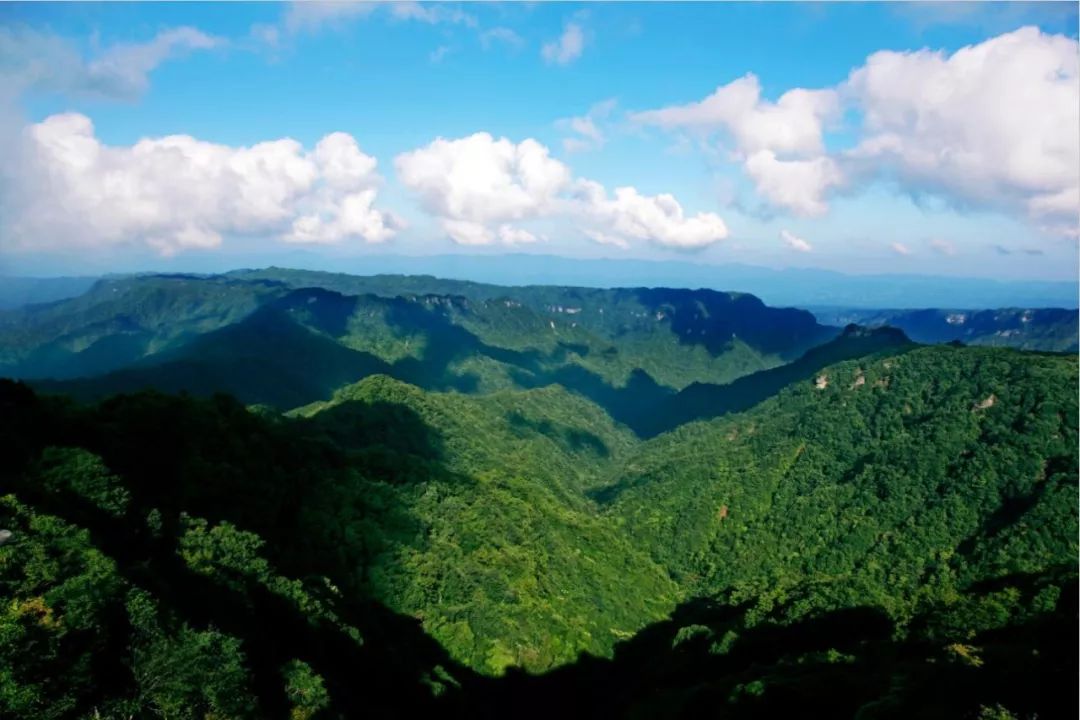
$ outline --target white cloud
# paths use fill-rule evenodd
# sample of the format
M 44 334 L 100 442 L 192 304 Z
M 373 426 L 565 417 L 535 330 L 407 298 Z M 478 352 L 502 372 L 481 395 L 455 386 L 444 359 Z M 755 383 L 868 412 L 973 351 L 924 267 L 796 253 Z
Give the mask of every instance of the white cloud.
M 555 122 L 557 128 L 572 135 L 562 139 L 564 150 L 571 153 L 601 148 L 607 141 L 606 135 L 600 126 L 606 121 L 616 107 L 616 100 L 608 99 L 592 106 L 586 115 L 561 119 Z
M 805 160 L 779 160 L 771 150 L 760 150 L 745 159 L 745 171 L 754 180 L 756 191 L 774 205 L 785 208 L 795 214 L 810 217 L 823 215 L 828 209 L 824 196 L 828 190 L 843 183 L 844 179 L 841 171 L 833 159 L 825 155 Z
M 327 28 L 335 29 L 359 19 L 368 17 L 377 11 L 384 12 L 393 20 L 406 21 L 415 21 L 433 25 L 440 24 L 456 24 L 474 28 L 478 25 L 476 17 L 449 3 L 422 3 L 404 0 L 396 0 L 392 2 L 325 2 L 321 0 L 290 2 L 282 16 L 281 27 L 287 32 L 293 34 L 304 32 L 314 33 Z
M 164 61 L 191 51 L 212 49 L 226 44 L 223 39 L 211 36 L 191 27 L 181 27 L 164 30 L 146 42 L 116 44 L 87 59 L 68 41 L 60 37 L 28 28 L 0 26 L 0 82 L 8 95 L 14 96 L 32 87 L 50 91 L 109 97 L 129 98 L 141 95 L 148 87 L 150 73 Z
M 502 243 L 506 245 L 511 245 L 533 243 L 538 241 L 537 236 L 526 230 L 514 227 L 505 223 L 499 227 L 498 232 L 499 238 Z
M 483 225 L 537 217 L 550 211 L 557 202 L 559 194 L 570 182 L 570 171 L 564 164 L 550 157 L 548 148 L 529 138 L 516 145 L 506 138 L 495 139 L 489 133 L 477 133 L 467 137 L 453 140 L 438 138 L 427 146 L 399 155 L 395 160 L 398 177 L 405 186 L 418 193 L 425 207 L 437 217 Z
M 631 114 L 635 122 L 710 138 L 716 134 L 727 140 L 730 159 L 742 163 L 760 196 L 771 204 L 799 215 L 820 215 L 827 211 L 827 196 L 857 176 L 868 182 L 885 176 L 911 192 L 935 194 L 963 207 L 988 208 L 1025 216 L 1035 225 L 1055 234 L 1080 235 L 1080 78 L 1077 41 L 1062 35 L 1048 35 L 1033 27 L 1026 27 L 950 53 L 928 50 L 874 53 L 842 83 L 833 88 L 788 90 L 774 103 L 762 98 L 759 80 L 752 73 L 720 87 L 702 101 Z M 846 107 L 862 114 L 856 145 L 848 151 L 829 153 L 824 145 L 824 132 Z
M 292 33 L 303 31 L 314 32 L 327 26 L 338 25 L 353 19 L 369 15 L 379 7 L 378 3 L 364 2 L 337 2 L 306 1 L 289 3 L 282 22 L 285 29 Z
M 588 112 L 576 118 L 564 118 L 555 122 L 555 126 L 566 133 L 573 133 L 568 137 L 563 137 L 563 149 L 569 152 L 580 152 L 602 148 L 607 140 L 607 136 L 599 127 L 609 119 L 611 112 L 616 109 L 617 101 L 612 97 L 591 107 Z
M 552 64 L 567 65 L 581 56 L 584 48 L 585 41 L 584 32 L 579 24 L 571 22 L 566 25 L 560 37 L 543 45 L 541 49 L 541 55 L 547 63 Z
M 463 138 L 451 140 L 440 138 L 426 146 L 397 156 L 395 164 L 399 181 L 419 196 L 422 206 L 437 218 L 448 236 L 458 244 L 516 244 L 535 241 L 536 237 L 515 224 L 525 221 L 559 217 L 578 223 L 587 235 L 597 241 L 625 247 L 632 239 L 677 248 L 699 248 L 726 238 L 728 232 L 723 220 L 711 212 L 687 216 L 673 195 L 644 196 L 632 187 L 617 188 L 612 199 L 602 185 L 585 179 L 574 179 L 568 166 L 550 157 L 549 149 L 531 138 L 517 143 L 482 132 Z
M 639 124 L 657 126 L 670 130 L 685 130 L 707 137 L 719 133 L 731 142 L 729 150 L 732 159 L 743 163 L 758 192 L 772 204 L 802 215 L 821 215 L 828 209 L 823 199 L 827 191 L 843 182 L 843 175 L 834 161 L 825 154 L 823 136 L 824 125 L 838 116 L 840 108 L 838 94 L 833 90 L 809 90 L 798 88 L 785 93 L 774 103 L 762 98 L 760 82 L 754 74 L 747 75 L 722 86 L 702 101 L 631 114 L 631 119 Z
M 734 142 L 735 150 L 745 155 L 764 150 L 785 155 L 807 156 L 823 153 L 822 136 L 824 122 L 837 114 L 839 107 L 836 91 L 795 89 L 787 92 L 775 103 L 762 99 L 759 79 L 754 74 L 749 74 L 720 87 L 702 101 L 636 113 L 631 118 L 638 123 L 673 129 L 691 129 L 708 133 L 722 131 L 728 133 Z
M 5 240 L 22 249 L 90 247 L 142 243 L 168 255 L 187 248 L 203 248 L 221 245 L 223 235 L 275 236 L 291 243 L 331 243 L 353 238 L 380 243 L 393 235 L 400 221 L 373 207 L 379 181 L 375 160 L 362 152 L 352 137 L 344 133 L 328 134 L 309 152 L 290 138 L 231 148 L 182 135 L 143 139 L 131 146 L 106 146 L 96 137 L 89 117 L 71 113 L 52 116 L 26 128 L 17 150 L 17 170 L 0 187 L 0 221 Z
M 937 191 L 963 204 L 1017 211 L 1037 221 L 1076 223 L 1080 208 L 1080 79 L 1077 41 L 1060 35 L 1048 35 L 1033 27 L 1026 27 L 949 54 L 927 50 L 912 52 L 881 51 L 870 56 L 865 65 L 852 72 L 844 90 L 864 112 L 864 136 L 851 155 L 852 160 L 892 168 L 902 184 L 913 189 Z
M 785 229 L 780 230 L 780 236 L 785 245 L 791 249 L 798 252 L 807 253 L 812 252 L 813 248 L 809 242 Z
M 393 18 L 403 20 L 414 20 L 431 24 L 447 23 L 464 25 L 468 27 L 476 27 L 477 21 L 475 17 L 459 8 L 441 3 L 432 3 L 422 4 L 418 2 L 399 0 L 385 5 Z
M 585 235 L 596 243 L 606 245 L 611 245 L 626 250 L 630 248 L 630 244 L 626 239 L 619 236 L 606 233 L 594 230 L 586 230 Z
M 497 42 L 502 43 L 514 49 L 519 49 L 524 46 L 525 40 L 518 33 L 511 29 L 506 27 L 496 27 L 485 31 L 480 34 L 480 39 L 482 47 L 486 50 L 493 46 Z
M 615 189 L 614 198 L 610 199 L 601 184 L 592 181 L 578 180 L 577 196 L 582 203 L 581 211 L 587 217 L 600 222 L 611 229 L 612 234 L 605 234 L 609 241 L 613 237 L 650 241 L 666 247 L 678 249 L 699 249 L 723 240 L 728 236 L 728 227 L 718 215 L 711 213 L 700 213 L 687 218 L 682 207 L 672 195 L 643 196 L 634 187 L 620 187 Z
M 899 242 L 894 242 L 890 244 L 890 249 L 895 253 L 902 256 L 908 256 L 912 254 L 912 250 L 904 244 Z

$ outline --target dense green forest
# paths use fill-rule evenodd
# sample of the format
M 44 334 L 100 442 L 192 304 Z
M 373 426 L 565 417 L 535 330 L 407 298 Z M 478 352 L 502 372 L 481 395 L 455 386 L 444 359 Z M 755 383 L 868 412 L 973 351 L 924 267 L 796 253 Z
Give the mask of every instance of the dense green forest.
M 16 718 L 298 718 L 454 716 L 1055 718 L 1077 714 L 1077 358 L 999 348 L 915 345 L 896 329 L 826 328 L 804 312 L 769 309 L 750 296 L 685 291 L 530 289 L 513 296 L 422 277 L 395 291 L 389 280 L 329 276 L 342 287 L 302 287 L 277 277 L 151 278 L 100 283 L 86 296 L 5 316 L 0 346 L 10 369 L 48 360 L 85 377 L 0 384 L 0 716 Z

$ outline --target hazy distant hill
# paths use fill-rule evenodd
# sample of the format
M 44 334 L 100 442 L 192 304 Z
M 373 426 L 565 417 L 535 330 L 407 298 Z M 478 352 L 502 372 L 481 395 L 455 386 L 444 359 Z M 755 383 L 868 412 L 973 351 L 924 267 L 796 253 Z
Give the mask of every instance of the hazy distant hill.
M 1007 308 L 983 310 L 931 309 L 915 310 L 863 310 L 847 308 L 811 308 L 818 320 L 826 324 L 856 323 L 873 327 L 886 325 L 902 329 L 913 340 L 924 343 L 940 343 L 958 341 L 974 345 L 1000 346 L 1034 350 L 1075 352 L 1078 348 L 1078 312 L 1074 309 L 1050 308 Z
M 96 282 L 97 278 L 91 277 L 20 277 L 0 276 L 0 310 L 16 308 L 24 305 L 51 302 L 77 296 L 85 292 Z
M 585 259 L 536 254 L 465 255 L 461 254 L 415 257 L 378 254 L 329 262 L 314 255 L 292 254 L 283 265 L 361 274 L 426 275 L 502 285 L 558 285 L 592 287 L 638 287 L 704 288 L 751 293 L 772 306 L 838 306 L 868 308 L 968 307 L 973 308 L 1019 307 L 1077 307 L 1079 284 L 1075 281 L 1031 281 L 895 274 L 859 275 L 807 268 L 774 269 L 733 263 L 717 264 L 667 260 L 660 261 L 619 258 Z

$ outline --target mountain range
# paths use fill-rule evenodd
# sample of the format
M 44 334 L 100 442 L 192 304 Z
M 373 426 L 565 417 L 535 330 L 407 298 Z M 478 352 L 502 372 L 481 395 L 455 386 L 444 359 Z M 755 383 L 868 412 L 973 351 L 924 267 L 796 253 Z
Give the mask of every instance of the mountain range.
M 210 717 L 505 716 L 977 718 L 1073 717 L 1076 712 L 1078 367 L 1067 340 L 1069 316 L 1050 312 L 965 313 L 966 335 L 932 334 L 958 310 L 906 322 L 907 313 L 852 316 L 773 307 L 746 293 L 672 288 L 511 287 L 423 276 L 360 276 L 269 268 L 209 276 L 145 275 L 101 279 L 80 296 L 0 312 L 0 376 L 0 478 L 0 713 L 7 717 Z M 994 346 L 997 322 L 1025 328 L 1024 341 L 1047 351 Z
M 790 267 L 781 269 L 735 263 L 716 264 L 683 260 L 650 260 L 619 258 L 572 258 L 541 254 L 508 253 L 413 256 L 385 254 L 329 258 L 321 254 L 296 250 L 270 257 L 279 266 L 313 271 L 346 272 L 355 275 L 421 275 L 506 286 L 553 285 L 602 288 L 647 286 L 677 288 L 702 288 L 750 293 L 773 306 L 919 309 L 926 308 L 1077 308 L 1080 286 L 1076 281 L 1008 280 L 966 277 L 905 274 L 858 275 L 818 269 Z M 12 277 L 10 270 L 0 283 L 0 310 L 28 303 L 64 299 L 84 292 L 96 278 L 88 277 L 55 278 Z M 189 258 L 182 271 L 219 274 L 252 261 L 267 263 L 265 253 L 257 258 L 224 256 L 202 266 Z M 158 274 L 178 273 L 177 263 L 161 262 Z

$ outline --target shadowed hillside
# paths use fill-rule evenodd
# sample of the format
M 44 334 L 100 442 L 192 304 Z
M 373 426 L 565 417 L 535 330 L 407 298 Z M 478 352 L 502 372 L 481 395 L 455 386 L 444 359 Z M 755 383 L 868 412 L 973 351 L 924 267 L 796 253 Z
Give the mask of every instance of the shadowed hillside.
M 286 416 L 219 395 L 205 400 L 141 392 L 82 407 L 8 382 L 0 386 L 4 495 L 0 502 L 0 588 L 4 595 L 4 713 L 12 717 L 223 714 L 232 717 L 399 715 L 404 711 L 475 717 L 605 714 L 617 717 L 694 717 L 713 709 L 738 718 L 801 712 L 816 717 L 958 717 L 993 711 L 1070 718 L 1075 657 L 1060 641 L 1075 634 L 1076 476 L 1076 362 L 1072 358 L 973 348 L 924 347 L 830 364 L 747 411 L 685 425 L 643 443 L 587 399 L 556 386 L 476 395 L 432 392 L 377 374 Z M 874 349 L 881 334 L 847 331 Z

